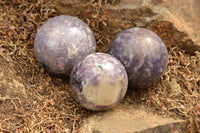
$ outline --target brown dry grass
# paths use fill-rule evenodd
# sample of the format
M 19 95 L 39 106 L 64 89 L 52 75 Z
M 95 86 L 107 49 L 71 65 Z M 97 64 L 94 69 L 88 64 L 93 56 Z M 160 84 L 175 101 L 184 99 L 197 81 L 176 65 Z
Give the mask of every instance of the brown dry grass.
M 7 74 L 5 82 L 10 84 L 10 79 L 15 79 L 19 82 L 24 85 L 27 97 L 17 94 L 11 93 L 7 96 L 4 95 L 7 88 L 7 85 L 0 89 L 0 132 L 71 132 L 76 133 L 83 119 L 96 113 L 84 109 L 75 103 L 68 90 L 68 78 L 64 77 L 58 77 L 45 73 L 43 69 L 39 67 L 39 65 L 34 56 L 33 47 L 34 36 L 41 25 L 47 20 L 52 17 L 63 13 L 56 11 L 55 4 L 50 2 L 45 3 L 41 0 L 0 0 L 0 70 Z M 150 110 L 161 115 L 168 117 L 180 118 L 186 120 L 190 120 L 190 129 L 199 129 L 200 123 L 200 54 L 196 48 L 190 47 L 194 44 L 185 34 L 178 31 L 174 27 L 172 23 L 163 21 L 152 21 L 151 23 L 147 23 L 143 26 L 154 31 L 165 41 L 169 54 L 169 63 L 167 71 L 160 81 L 150 88 L 143 90 L 129 90 L 123 102 L 131 104 L 142 104 L 149 107 Z M 76 16 L 85 21 L 94 31 L 97 42 L 97 50 L 103 52 L 107 52 L 110 41 L 119 31 L 127 28 L 137 26 L 136 22 L 146 15 L 154 15 L 149 9 L 141 9 L 130 11 L 123 10 L 119 11 L 106 10 L 102 6 L 101 0 L 95 1 L 75 6 L 65 10 L 70 15 Z M 85 7 L 81 11 L 80 6 Z M 128 19 L 132 23 L 126 23 Z

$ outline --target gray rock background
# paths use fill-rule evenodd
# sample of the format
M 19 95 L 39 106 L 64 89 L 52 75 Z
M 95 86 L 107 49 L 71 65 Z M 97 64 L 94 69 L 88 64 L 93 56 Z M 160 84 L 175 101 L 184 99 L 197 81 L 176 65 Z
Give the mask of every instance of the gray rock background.
M 197 45 L 200 45 L 200 35 L 199 37 L 200 31 L 200 25 L 199 27 L 200 19 L 200 13 L 199 15 L 200 10 L 199 5 L 200 5 L 200 1 L 196 0 L 183 0 L 179 1 L 175 0 L 122 0 L 122 2 L 117 5 L 111 6 L 112 5 L 107 5 L 107 8 L 118 9 L 131 9 L 140 8 L 144 6 L 148 7 L 151 9 L 165 20 L 172 22 L 175 26 L 178 29 L 188 34 L 193 40 Z

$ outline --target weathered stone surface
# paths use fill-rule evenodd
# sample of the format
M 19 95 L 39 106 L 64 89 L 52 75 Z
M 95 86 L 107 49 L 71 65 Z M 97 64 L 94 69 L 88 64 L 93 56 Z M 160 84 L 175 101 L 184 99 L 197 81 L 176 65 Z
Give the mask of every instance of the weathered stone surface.
M 105 5 L 105 8 L 110 9 L 117 9 L 115 10 L 124 9 L 128 9 L 126 10 L 132 9 L 136 9 L 140 8 L 147 7 L 154 11 L 154 12 L 158 14 L 158 15 L 151 17 L 145 16 L 143 20 L 146 22 L 151 21 L 155 19 L 159 16 L 163 19 L 171 22 L 175 25 L 177 29 L 188 34 L 190 38 L 194 41 L 194 44 L 199 46 L 200 44 L 200 35 L 199 37 L 200 31 L 200 25 L 199 27 L 200 19 L 200 13 L 199 15 L 200 9 L 199 7 L 200 1 L 190 0 L 191 1 L 185 0 L 180 1 L 172 0 L 121 0 L 121 2 L 116 5 L 111 5 L 109 4 Z M 74 0 L 76 1 L 70 0 L 51 0 L 53 1 L 57 1 L 58 5 L 58 9 L 62 14 L 65 13 L 70 13 L 71 11 L 71 7 L 75 8 L 79 8 L 79 5 L 82 4 L 79 0 Z M 143 26 L 143 23 L 139 22 L 139 25 Z
M 132 9 L 141 8 L 144 6 L 145 6 L 151 9 L 160 16 L 164 17 L 162 18 L 164 19 L 172 22 L 179 30 L 184 32 L 188 34 L 196 44 L 200 45 L 200 35 L 199 37 L 200 31 L 200 25 L 199 27 L 200 19 L 200 13 L 199 15 L 200 10 L 199 5 L 200 5 L 200 1 L 190 0 L 191 1 L 184 0 L 180 1 L 172 0 L 139 0 L 141 1 L 135 0 L 122 0 L 122 1 L 120 4 L 116 5 L 107 5 L 107 8 L 114 9 Z
M 179 1 L 173 0 L 151 0 L 153 5 L 154 5 L 153 9 L 154 11 L 159 13 L 160 14 L 164 17 L 164 19 L 168 20 L 174 23 L 174 24 L 179 30 L 187 33 L 193 40 L 193 41 L 199 45 L 200 45 L 200 35 L 199 37 L 200 31 L 200 25 L 199 27 L 200 19 L 200 13 L 199 15 L 200 10 L 199 5 L 200 5 L 200 1 L 192 0 L 183 0 Z
M 164 118 L 160 116 L 149 113 L 145 111 L 144 107 L 133 107 L 126 105 L 121 105 L 112 110 L 105 112 L 100 113 L 93 116 L 85 120 L 79 132 L 82 133 L 136 133 L 134 132 L 143 133 L 172 133 L 176 132 L 177 133 L 181 133 L 187 130 L 187 125 L 185 121 L 172 119 L 173 118 Z

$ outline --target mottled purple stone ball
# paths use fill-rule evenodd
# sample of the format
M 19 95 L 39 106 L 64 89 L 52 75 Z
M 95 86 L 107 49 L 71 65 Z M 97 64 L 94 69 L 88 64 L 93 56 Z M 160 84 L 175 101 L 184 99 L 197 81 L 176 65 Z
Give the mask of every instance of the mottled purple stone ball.
M 103 110 L 107 110 L 112 108 L 118 104 L 122 100 L 125 95 L 128 85 L 128 79 L 125 68 L 124 67 L 119 60 L 108 54 L 102 53 L 95 53 L 89 55 L 77 64 L 73 69 L 70 76 L 70 89 L 76 101 L 78 101 L 81 105 L 87 109 L 92 110 L 98 111 Z
M 121 62 L 125 67 L 128 75 L 129 81 L 129 87 L 132 88 L 146 88 L 152 86 L 155 82 L 159 80 L 166 70 L 166 69 L 168 62 L 168 52 L 165 45 L 159 36 L 155 33 L 154 32 L 144 28 L 140 28 L 136 27 L 137 28 L 132 28 L 122 31 L 112 40 L 111 45 L 109 49 L 109 54 L 110 54 L 120 60 Z
M 73 67 L 78 61 L 83 59 L 86 56 L 90 54 L 95 52 L 96 48 L 96 43 L 94 35 L 88 25 L 81 20 L 73 16 L 61 15 L 62 16 L 57 16 L 52 18 L 42 25 L 38 31 L 35 38 L 34 43 L 34 49 L 35 55 L 40 64 L 44 67 L 47 72 L 54 74 L 63 74 L 70 75 L 70 73 Z

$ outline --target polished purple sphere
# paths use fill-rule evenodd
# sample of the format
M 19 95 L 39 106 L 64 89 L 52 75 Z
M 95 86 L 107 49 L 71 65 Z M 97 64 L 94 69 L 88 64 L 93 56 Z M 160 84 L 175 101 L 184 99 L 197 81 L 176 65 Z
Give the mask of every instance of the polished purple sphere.
M 89 55 L 84 59 L 77 64 L 73 69 L 70 76 L 70 89 L 76 101 L 77 101 L 84 107 L 88 109 L 97 111 L 102 110 L 107 110 L 112 108 L 118 104 L 122 100 L 125 95 L 128 85 L 128 79 L 125 68 L 124 67 L 121 63 L 120 61 L 108 54 L 102 53 L 95 53 Z
M 78 61 L 83 59 L 83 58 L 89 54 L 94 53 L 96 49 L 96 43 L 95 38 L 93 33 L 87 24 L 86 24 L 81 20 L 75 17 L 64 15 L 60 15 L 62 16 L 57 16 L 52 18 L 42 25 L 40 29 L 38 31 L 35 38 L 34 43 L 34 49 L 35 55 L 40 64 L 44 67 L 47 72 L 54 74 L 64 74 L 69 75 L 73 67 Z
M 125 67 L 128 75 L 129 81 L 129 87 L 132 88 L 146 88 L 152 86 L 155 82 L 159 80 L 166 70 L 168 62 L 168 52 L 165 45 L 159 36 L 152 31 L 149 30 L 144 28 L 140 28 L 136 27 L 137 28 L 132 28 L 122 31 L 112 40 L 111 45 L 109 49 L 109 53 L 116 58 L 121 61 L 121 62 Z

